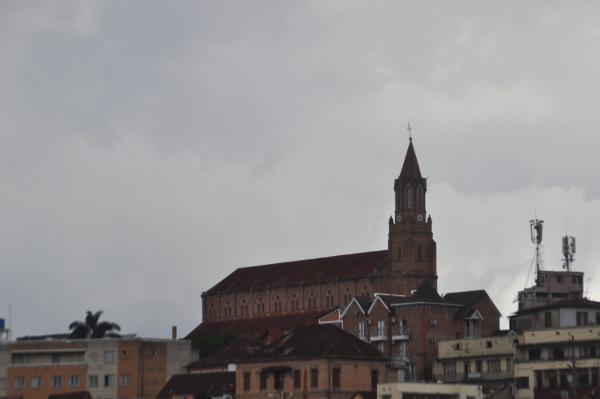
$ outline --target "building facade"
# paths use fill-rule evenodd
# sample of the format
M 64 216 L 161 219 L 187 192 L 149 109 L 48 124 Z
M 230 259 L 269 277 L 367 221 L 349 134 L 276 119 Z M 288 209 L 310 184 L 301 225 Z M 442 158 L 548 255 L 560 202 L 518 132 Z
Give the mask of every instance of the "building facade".
M 105 339 L 77 340 L 60 339 L 50 340 L 28 340 L 11 342 L 0 347 L 0 396 L 19 397 L 26 399 L 47 399 L 49 395 L 85 391 L 89 392 L 94 399 L 114 399 L 155 398 L 170 376 L 184 371 L 184 366 L 194 359 L 190 341 L 178 340 L 164 340 L 133 338 L 107 338 Z
M 370 297 L 375 292 L 384 292 L 407 295 L 426 280 L 434 289 L 437 285 L 436 254 L 436 244 L 433 238 L 431 217 L 427 214 L 426 201 L 427 181 L 422 176 L 411 139 L 400 174 L 394 182 L 395 211 L 388 224 L 389 239 L 387 250 L 353 254 L 251 267 L 239 268 L 213 287 L 202 294 L 203 322 L 227 321 L 271 317 L 308 312 L 324 312 L 336 306 L 345 307 L 354 296 Z M 201 328 L 195 334 L 202 334 Z
M 562 328 L 525 331 L 516 348 L 515 368 L 514 372 L 519 398 L 524 399 L 549 399 L 567 397 L 595 397 L 588 395 L 598 394 L 600 390 L 600 325 Z
M 395 383 L 379 384 L 377 391 L 377 398 L 380 399 L 484 399 L 481 386 L 476 385 L 454 384 L 428 383 L 405 383 Z

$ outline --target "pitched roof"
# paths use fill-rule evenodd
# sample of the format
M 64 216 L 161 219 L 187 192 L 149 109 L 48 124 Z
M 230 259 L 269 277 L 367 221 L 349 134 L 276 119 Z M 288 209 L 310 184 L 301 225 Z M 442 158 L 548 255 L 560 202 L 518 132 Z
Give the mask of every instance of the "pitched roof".
M 226 293 L 263 289 L 269 287 L 277 287 L 297 285 L 301 283 L 309 284 L 371 276 L 387 261 L 388 250 L 367 252 L 319 258 L 286 262 L 259 266 L 239 268 L 208 290 L 205 294 Z
M 471 291 L 464 291 L 460 292 L 448 293 L 442 298 L 446 301 L 463 305 L 463 308 L 456 314 L 455 318 L 463 318 L 468 317 L 472 314 L 475 309 L 474 306 L 479 300 L 483 299 L 487 299 L 492 305 L 496 312 L 498 316 L 502 315 L 485 290 L 473 290 Z
M 419 166 L 415 151 L 413 146 L 412 139 L 411 139 L 406 153 L 401 172 L 399 178 L 400 180 L 407 179 L 413 180 L 414 179 L 422 179 L 422 177 Z
M 307 311 L 309 312 L 295 313 L 285 315 L 245 319 L 239 319 L 216 321 L 204 321 L 188 334 L 185 338 L 190 339 L 196 337 L 223 336 L 256 336 L 257 340 L 266 330 L 277 330 L 288 331 L 291 329 L 317 323 L 318 317 L 322 315 L 322 311 Z
M 182 374 L 172 376 L 161 390 L 157 397 L 160 398 L 167 398 L 174 394 L 179 395 L 192 394 L 197 398 L 211 398 L 217 396 L 221 396 L 225 393 L 235 393 L 235 372 L 218 372 L 216 373 Z
M 287 359 L 342 358 L 386 360 L 385 356 L 373 346 L 333 325 L 313 325 L 292 330 L 282 338 L 248 356 L 244 361 L 279 360 Z
M 376 399 L 377 395 L 376 391 L 357 391 L 352 395 L 350 399 Z
M 236 340 L 221 350 L 209 354 L 197 360 L 192 362 L 184 367 L 188 370 L 196 370 L 212 368 L 219 366 L 225 366 L 235 361 L 246 357 L 263 346 L 261 341 L 253 338 L 245 337 Z
M 600 308 L 600 302 L 590 300 L 586 298 L 577 298 L 575 299 L 568 299 L 559 301 L 555 301 L 550 303 L 534 307 L 523 309 L 516 312 L 515 314 L 519 314 L 534 313 L 541 310 L 560 308 L 568 307 L 585 308 Z
M 58 393 L 49 395 L 47 399 L 91 399 L 91 394 L 87 391 L 75 391 L 77 392 L 62 393 Z

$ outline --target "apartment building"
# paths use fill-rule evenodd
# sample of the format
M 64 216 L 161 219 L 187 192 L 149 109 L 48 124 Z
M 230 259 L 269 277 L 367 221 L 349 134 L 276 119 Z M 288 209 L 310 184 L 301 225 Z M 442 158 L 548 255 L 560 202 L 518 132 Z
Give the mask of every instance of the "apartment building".
M 429 383 L 402 382 L 398 383 L 378 384 L 377 395 L 377 399 L 483 399 L 482 387 L 478 385 L 453 384 Z
M 434 380 L 446 383 L 459 383 L 480 384 L 486 397 L 493 398 L 511 397 L 514 390 L 514 353 L 519 337 L 511 331 L 503 331 L 489 337 L 479 338 L 468 338 L 456 340 L 447 340 L 438 342 L 438 357 L 434 364 Z
M 155 398 L 170 376 L 184 371 L 183 367 L 193 359 L 190 341 L 180 340 L 149 339 L 137 338 L 112 338 L 83 340 L 57 339 L 40 339 L 31 339 L 11 342 L 0 346 L 0 396 L 19 397 L 23 399 L 47 399 L 49 395 L 88 391 L 94 399 L 110 399 Z
M 519 398 L 526 399 L 542 398 L 549 399 L 567 397 L 590 397 L 593 392 L 600 393 L 600 325 L 560 328 L 525 331 L 516 348 L 515 367 L 514 372 Z
M 529 329 L 555 328 L 570 327 L 600 324 L 600 302 L 595 301 L 584 298 L 557 301 L 534 307 L 519 310 L 514 314 L 509 317 L 510 321 L 511 329 L 515 331 L 521 331 Z

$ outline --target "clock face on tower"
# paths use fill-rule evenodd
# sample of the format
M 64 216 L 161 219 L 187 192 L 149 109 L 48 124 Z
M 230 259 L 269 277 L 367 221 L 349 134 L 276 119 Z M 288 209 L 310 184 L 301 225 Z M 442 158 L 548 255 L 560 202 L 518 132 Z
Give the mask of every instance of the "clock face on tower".
M 424 219 L 422 214 L 418 214 L 417 216 L 417 220 L 418 222 L 422 222 L 423 220 Z

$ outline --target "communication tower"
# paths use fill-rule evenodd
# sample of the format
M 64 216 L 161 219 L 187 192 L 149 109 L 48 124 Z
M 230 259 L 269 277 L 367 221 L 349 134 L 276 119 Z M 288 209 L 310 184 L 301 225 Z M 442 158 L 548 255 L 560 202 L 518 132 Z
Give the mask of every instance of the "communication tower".
M 0 343 L 4 343 L 9 341 L 9 340 L 10 334 L 9 336 L 10 331 L 7 327 L 6 329 L 5 320 L 6 319 L 0 318 Z
M 543 225 L 544 221 L 537 219 L 530 220 L 530 226 L 531 238 L 532 242 L 535 246 L 536 273 L 536 279 L 535 281 L 537 286 L 541 286 L 544 285 L 544 281 L 542 270 L 542 264 L 541 247 L 543 236 Z
M 575 258 L 574 256 L 576 252 L 576 242 L 575 237 L 571 236 L 563 236 L 562 239 L 563 264 L 563 268 L 568 271 L 570 271 L 571 265 L 574 262 Z

